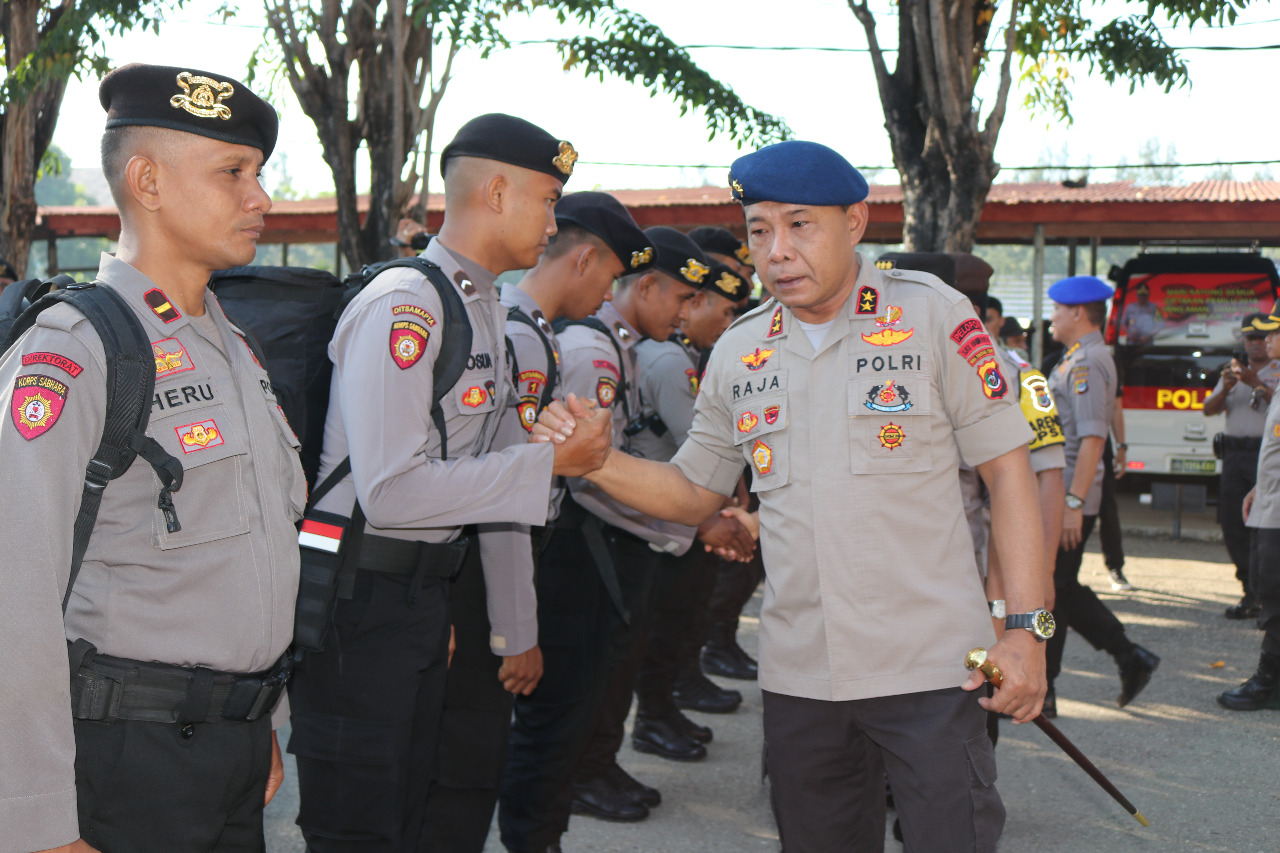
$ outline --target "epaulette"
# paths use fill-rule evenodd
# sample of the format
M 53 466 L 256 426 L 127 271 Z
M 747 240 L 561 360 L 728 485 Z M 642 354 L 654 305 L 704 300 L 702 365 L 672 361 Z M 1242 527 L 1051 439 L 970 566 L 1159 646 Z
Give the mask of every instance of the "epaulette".
M 969 296 L 944 282 L 936 276 L 925 271 L 905 268 L 882 269 L 877 266 L 882 276 L 891 280 L 903 281 L 926 286 L 944 296 L 949 304 L 953 304 L 970 300 Z

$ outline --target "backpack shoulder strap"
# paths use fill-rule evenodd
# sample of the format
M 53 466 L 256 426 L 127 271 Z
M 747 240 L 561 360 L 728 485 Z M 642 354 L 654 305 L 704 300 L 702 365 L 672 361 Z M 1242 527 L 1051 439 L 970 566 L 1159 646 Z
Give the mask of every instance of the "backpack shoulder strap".
M 534 330 L 544 347 L 546 356 L 547 372 L 545 385 L 541 397 L 538 412 L 546 408 L 552 400 L 554 395 L 554 389 L 558 380 L 558 368 L 554 348 L 548 336 L 542 332 L 538 325 L 527 313 L 517 306 L 511 306 L 508 312 L 508 319 L 525 324 Z M 516 385 L 518 389 L 518 375 Z
M 170 533 L 181 529 L 171 497 L 182 486 L 183 466 L 146 433 L 154 391 L 155 359 L 146 332 L 123 299 L 112 290 L 94 283 L 69 285 L 45 295 L 27 309 L 15 322 L 5 349 L 34 324 L 40 313 L 58 303 L 70 303 L 92 323 L 103 344 L 106 369 L 106 414 L 100 443 L 87 467 L 81 505 L 73 527 L 73 546 L 70 577 L 63 601 L 64 613 L 89 540 L 107 483 L 126 472 L 138 455 L 144 457 L 162 482 L 157 505 L 162 510 Z

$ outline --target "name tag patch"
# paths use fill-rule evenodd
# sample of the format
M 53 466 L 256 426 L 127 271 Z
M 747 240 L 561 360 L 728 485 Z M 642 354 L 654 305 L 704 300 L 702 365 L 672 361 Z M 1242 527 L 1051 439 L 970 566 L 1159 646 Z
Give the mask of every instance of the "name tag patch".
M 66 384 L 50 377 L 39 375 L 26 375 L 16 377 L 11 406 L 12 421 L 25 440 L 35 439 L 52 428 L 62 413 L 69 390 Z

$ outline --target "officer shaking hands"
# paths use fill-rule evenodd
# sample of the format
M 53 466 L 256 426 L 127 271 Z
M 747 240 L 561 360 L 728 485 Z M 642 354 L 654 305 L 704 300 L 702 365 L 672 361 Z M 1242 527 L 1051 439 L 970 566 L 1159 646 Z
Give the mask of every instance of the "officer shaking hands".
M 1046 630 L 1041 542 L 1022 531 L 1039 529 L 1035 481 L 1027 456 L 1031 432 L 995 359 L 968 361 L 958 352 L 982 327 L 965 298 L 924 273 L 878 270 L 856 252 L 868 220 L 866 181 L 843 157 L 825 146 L 796 140 L 767 147 L 734 162 L 729 185 L 744 207 L 750 252 L 763 284 L 777 298 L 736 322 L 717 343 L 700 388 L 689 437 L 669 464 L 614 453 L 587 479 L 602 491 L 655 517 L 697 523 L 720 507 L 747 463 L 754 469 L 766 580 L 760 623 L 760 678 L 773 806 L 783 844 L 790 851 L 880 851 L 884 833 L 883 767 L 893 785 L 908 849 L 994 851 L 1005 813 L 994 787 L 994 754 L 984 732 L 984 709 L 1006 712 L 1022 723 L 1038 714 L 1045 688 L 1042 640 Z M 968 649 L 995 641 L 962 512 L 957 475 L 959 456 L 977 467 L 990 487 L 996 544 L 1005 562 L 1006 597 L 1013 626 L 990 648 L 1006 678 L 992 699 L 974 695 L 983 678 L 963 675 L 962 662 Z M 553 403 L 543 415 L 537 431 L 552 441 L 576 430 L 571 412 Z M 887 414 L 864 406 L 868 389 L 893 381 L 901 409 Z
M 3 545 L 8 567 L 0 576 L 0 639 L 6 695 L 0 706 L 0 851 L 262 850 L 262 809 L 284 777 L 271 717 L 283 690 L 298 574 L 295 522 L 301 515 L 306 489 L 293 435 L 281 415 L 265 372 L 206 286 L 213 271 L 251 262 L 271 203 L 258 178 L 278 136 L 275 110 L 239 83 L 211 72 L 133 64 L 107 74 L 99 89 L 107 120 L 101 162 L 122 221 L 117 253 L 102 256 L 97 282 L 121 299 L 150 346 L 141 343 L 144 370 L 156 369 L 144 454 L 106 487 L 78 574 L 73 579 L 73 531 L 90 461 L 104 434 L 110 379 L 118 365 L 86 316 L 67 304 L 46 309 L 0 363 L 8 417 L 0 430 L 0 501 L 8 524 Z M 156 469 L 182 474 L 161 490 L 152 466 L 167 455 L 177 464 Z

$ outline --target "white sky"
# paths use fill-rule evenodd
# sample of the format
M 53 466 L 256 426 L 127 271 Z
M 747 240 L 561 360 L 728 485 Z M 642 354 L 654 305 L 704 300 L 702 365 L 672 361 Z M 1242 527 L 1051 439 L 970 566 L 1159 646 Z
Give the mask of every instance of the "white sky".
M 740 152 L 725 136 L 710 141 L 702 115 L 685 115 L 664 95 L 651 98 L 641 85 L 613 79 L 585 80 L 577 70 L 565 73 L 551 45 L 518 46 L 482 61 L 477 53 L 461 54 L 437 120 L 437 150 L 464 121 L 480 113 L 498 111 L 520 115 L 573 142 L 582 156 L 570 189 L 660 187 L 725 183 L 725 168 L 705 170 L 602 166 L 592 161 L 726 166 Z M 1276 159 L 1277 114 L 1266 95 L 1280 65 L 1280 51 L 1186 52 L 1194 85 L 1167 95 L 1152 86 L 1129 95 L 1127 83 L 1112 87 L 1075 69 L 1073 127 L 1021 110 L 1021 93 L 1015 88 L 996 154 L 1004 165 L 1134 163 L 1147 139 L 1174 146 L 1179 163 Z M 868 54 L 699 49 L 692 57 L 750 104 L 786 119 L 798 136 L 829 144 L 861 167 L 892 164 Z M 656 23 L 678 44 L 809 45 L 866 48 L 865 35 L 844 0 L 630 0 L 627 5 Z M 214 0 L 192 0 L 155 34 L 137 33 L 107 42 L 113 64 L 140 61 L 183 66 L 244 78 L 250 53 L 264 40 L 261 6 L 250 1 L 228 25 L 213 22 Z M 269 190 L 284 159 L 294 185 L 307 193 L 332 189 L 312 124 L 283 83 L 270 97 L 283 117 L 280 141 L 267 173 Z M 103 113 L 97 101 L 97 80 L 69 86 L 54 142 L 71 156 L 73 167 L 95 167 Z M 1280 45 L 1280 9 L 1259 2 L 1230 30 L 1178 30 L 1167 36 L 1172 45 Z M 512 20 L 507 31 L 512 40 L 552 38 L 567 33 L 548 15 Z M 876 0 L 882 46 L 895 43 L 897 21 L 887 0 Z M 1140 11 L 1145 5 L 1112 2 L 1107 11 Z M 1248 180 L 1262 167 L 1235 168 L 1235 177 Z M 879 183 L 897 182 L 892 171 L 879 174 Z M 1183 172 L 1184 180 L 1204 176 L 1201 170 Z

